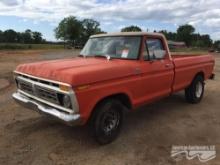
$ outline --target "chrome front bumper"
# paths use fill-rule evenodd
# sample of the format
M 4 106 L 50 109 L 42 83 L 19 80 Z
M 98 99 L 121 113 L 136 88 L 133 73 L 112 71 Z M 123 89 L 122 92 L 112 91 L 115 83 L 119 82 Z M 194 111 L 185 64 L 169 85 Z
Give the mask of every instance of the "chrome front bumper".
M 36 101 L 30 98 L 29 98 L 22 94 L 18 92 L 12 94 L 13 98 L 20 104 L 26 107 L 34 110 L 39 112 L 40 113 L 48 115 L 60 120 L 61 121 L 68 125 L 72 126 L 75 125 L 80 125 L 81 120 L 80 115 L 81 114 L 74 114 L 66 113 L 52 107 L 48 106 L 47 106 Z

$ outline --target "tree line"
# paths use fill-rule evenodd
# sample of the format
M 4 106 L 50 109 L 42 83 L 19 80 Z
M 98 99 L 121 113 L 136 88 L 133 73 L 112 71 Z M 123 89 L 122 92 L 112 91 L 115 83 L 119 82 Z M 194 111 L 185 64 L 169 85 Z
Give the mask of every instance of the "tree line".
M 168 40 L 176 41 L 185 42 L 186 46 L 191 47 L 206 47 L 204 48 L 216 47 L 220 46 L 220 41 L 215 41 L 214 43 L 208 34 L 206 34 L 202 35 L 198 33 L 195 33 L 195 28 L 191 25 L 186 24 L 184 25 L 179 26 L 176 32 L 169 32 L 166 30 L 161 30 L 157 33 L 163 33 L 167 39 Z M 142 29 L 141 28 L 137 26 L 131 25 L 132 26 L 125 27 L 121 29 L 122 32 L 137 31 L 142 31 Z M 154 30 L 154 32 L 156 32 L 158 31 Z
M 0 43 L 16 43 L 33 44 L 37 44 L 44 43 L 46 42 L 45 38 L 44 40 L 41 33 L 36 31 L 32 31 L 29 29 L 28 29 L 23 32 L 17 32 L 11 29 L 7 29 L 9 30 L 1 31 L 0 29 Z
M 75 16 L 70 16 L 63 19 L 55 30 L 55 35 L 57 39 L 62 40 L 65 42 L 69 42 L 73 45 L 84 45 L 87 40 L 88 40 L 89 36 L 94 34 L 105 33 L 105 32 L 101 30 L 99 22 L 95 20 L 91 19 L 78 20 Z M 186 24 L 178 27 L 176 32 L 169 32 L 166 30 L 161 30 L 157 32 L 162 33 L 166 36 L 168 40 L 185 42 L 186 46 L 191 47 L 203 47 L 207 48 L 214 47 L 218 47 L 220 42 L 220 41 L 215 41 L 214 43 L 208 34 L 206 34 L 202 35 L 198 33 L 195 33 L 196 30 L 192 25 Z M 121 32 L 142 31 L 140 27 L 133 25 L 129 26 L 128 26 L 121 29 Z
M 56 39 L 64 42 L 62 43 L 67 43 L 73 46 L 78 46 L 82 47 L 86 42 L 90 36 L 95 34 L 106 33 L 100 28 L 100 24 L 98 21 L 91 19 L 87 19 L 79 20 L 73 16 L 69 16 L 60 21 L 58 25 L 54 30 Z M 168 40 L 177 41 L 183 41 L 189 47 L 202 47 L 209 48 L 211 47 L 220 49 L 220 40 L 213 42 L 208 34 L 202 35 L 198 33 L 195 33 L 196 29 L 191 25 L 186 24 L 178 27 L 176 32 L 170 32 L 166 30 L 161 30 L 157 32 L 164 34 Z M 3 31 L 0 30 L 0 43 L 18 43 L 33 44 L 48 43 L 44 38 L 43 40 L 42 33 L 28 29 L 23 32 L 17 32 L 11 29 Z M 140 27 L 133 25 L 122 28 L 121 31 L 123 32 L 140 31 L 144 31 Z
M 159 31 L 159 32 L 164 34 L 169 40 L 177 41 L 181 41 L 185 42 L 188 47 L 205 47 L 207 48 L 212 47 L 213 43 L 212 38 L 211 40 L 210 35 L 206 34 L 202 35 L 198 33 L 195 33 L 195 28 L 191 25 L 185 24 L 187 25 L 182 25 L 178 27 L 177 32 L 168 32 L 165 30 Z
M 102 31 L 100 27 L 100 23 L 98 21 L 91 19 L 87 19 L 79 20 L 75 17 L 74 16 L 70 16 L 65 18 L 59 23 L 57 28 L 55 28 L 55 37 L 60 40 L 64 40 L 62 41 L 67 42 L 70 44 L 74 46 L 79 45 L 83 46 L 91 35 L 103 33 L 106 33 Z

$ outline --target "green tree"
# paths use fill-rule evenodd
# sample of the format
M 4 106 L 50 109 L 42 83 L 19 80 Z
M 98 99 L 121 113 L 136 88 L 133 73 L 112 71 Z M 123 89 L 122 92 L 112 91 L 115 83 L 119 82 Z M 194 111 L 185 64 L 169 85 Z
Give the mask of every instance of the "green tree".
M 36 31 L 37 32 L 33 32 L 29 29 L 25 30 L 25 32 L 17 32 L 11 29 L 7 29 L 9 30 L 5 30 L 4 32 L 0 30 L 0 42 L 17 43 L 28 43 L 26 44 L 35 43 L 45 43 L 46 41 L 42 38 L 42 34 L 41 33 Z
M 137 26 L 131 25 L 132 26 L 128 26 L 121 29 L 121 32 L 139 32 L 143 30 L 141 28 Z
M 71 16 L 68 17 L 63 19 L 59 24 L 57 28 L 55 28 L 55 35 L 57 39 L 60 39 L 64 41 L 64 42 L 67 41 L 73 44 L 74 44 L 80 39 L 83 29 L 82 25 L 80 21 L 75 18 L 77 17 Z
M 100 24 L 100 23 L 92 19 L 85 19 L 81 22 L 83 27 L 82 40 L 83 44 L 87 41 L 90 36 L 95 34 L 102 33 L 100 26 L 99 28 Z
M 25 32 L 21 33 L 21 39 L 23 43 L 32 43 L 33 42 L 32 35 L 32 31 L 30 29 L 26 29 L 28 30 L 25 30 Z
M 197 34 L 193 34 L 192 36 L 192 40 L 191 45 L 195 47 L 205 47 L 207 48 L 212 46 L 212 41 L 209 35 L 205 34 L 207 35 L 200 35 L 199 33 Z
M 192 40 L 192 36 L 195 31 L 195 28 L 191 25 L 185 24 L 187 25 L 183 25 L 179 26 L 179 28 L 177 30 L 177 40 L 179 41 L 183 41 L 185 42 L 187 46 L 191 46 Z
M 164 34 L 168 41 L 169 40 L 176 41 L 177 39 L 177 33 L 173 32 L 167 32 L 166 30 L 162 30 L 158 32 Z
M 220 51 L 220 40 L 216 40 L 218 41 L 215 41 L 213 45 L 216 50 Z
M 10 29 L 8 30 L 7 30 L 3 32 L 4 42 L 14 43 L 17 42 L 17 34 L 14 30 Z
M 4 38 L 3 33 L 0 29 L 0 43 L 3 42 L 4 42 Z
M 24 43 L 23 36 L 23 32 L 17 32 L 17 42 L 20 43 Z
M 205 34 L 207 35 L 201 35 L 201 40 L 203 41 L 204 45 L 204 47 L 211 47 L 213 43 L 212 40 L 209 35 Z
M 42 34 L 39 32 L 34 32 L 32 33 L 33 37 L 33 42 L 37 44 L 38 44 L 42 42 Z

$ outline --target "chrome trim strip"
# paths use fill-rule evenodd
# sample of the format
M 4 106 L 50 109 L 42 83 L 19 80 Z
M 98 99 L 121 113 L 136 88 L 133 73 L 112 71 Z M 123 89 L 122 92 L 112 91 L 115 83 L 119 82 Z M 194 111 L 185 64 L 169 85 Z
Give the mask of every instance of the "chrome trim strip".
M 51 80 L 47 79 L 34 76 L 20 72 L 16 71 L 13 72 L 16 74 L 18 74 L 33 78 L 41 80 L 46 81 L 57 84 L 65 85 L 71 87 L 71 85 L 66 83 L 61 82 L 53 80 Z
M 64 122 L 65 124 L 70 125 L 75 125 L 80 124 L 81 118 L 80 114 L 69 114 L 61 112 L 56 109 L 50 107 L 46 107 L 33 100 L 30 99 L 19 93 L 13 93 L 13 98 L 19 103 L 24 105 L 28 107 L 32 107 L 32 109 L 38 109 L 40 113 L 43 113 L 54 117 Z

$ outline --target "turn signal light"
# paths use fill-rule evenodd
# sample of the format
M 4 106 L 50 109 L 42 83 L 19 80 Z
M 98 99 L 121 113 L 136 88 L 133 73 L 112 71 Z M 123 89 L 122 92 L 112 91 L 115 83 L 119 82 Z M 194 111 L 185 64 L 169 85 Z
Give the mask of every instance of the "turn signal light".
M 71 90 L 70 89 L 70 87 L 65 85 L 59 85 L 60 90 L 67 91 Z
M 82 90 L 87 89 L 91 86 L 89 85 L 85 85 L 77 87 L 78 90 Z

